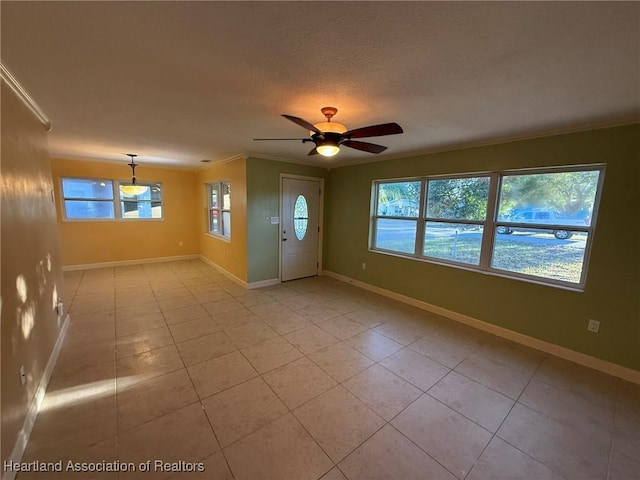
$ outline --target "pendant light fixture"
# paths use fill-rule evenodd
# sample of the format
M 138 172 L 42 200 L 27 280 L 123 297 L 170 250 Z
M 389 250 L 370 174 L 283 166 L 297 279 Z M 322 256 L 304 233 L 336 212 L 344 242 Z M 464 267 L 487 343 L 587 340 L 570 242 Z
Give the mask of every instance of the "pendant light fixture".
M 124 194 L 132 196 L 140 195 L 148 191 L 149 186 L 143 186 L 137 185 L 137 182 L 135 174 L 135 170 L 136 166 L 138 166 L 135 162 L 135 157 L 137 157 L 137 154 L 125 154 L 131 159 L 131 163 L 127 164 L 132 168 L 132 178 L 131 185 L 120 185 L 120 189 Z

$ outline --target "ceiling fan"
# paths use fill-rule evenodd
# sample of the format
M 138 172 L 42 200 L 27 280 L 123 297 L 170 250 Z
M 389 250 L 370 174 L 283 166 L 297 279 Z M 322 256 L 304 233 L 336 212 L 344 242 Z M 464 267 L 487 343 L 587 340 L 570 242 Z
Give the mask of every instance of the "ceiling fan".
M 331 121 L 332 117 L 339 111 L 334 107 L 325 107 L 320 110 L 326 118 L 326 122 L 318 123 L 314 125 L 298 117 L 284 114 L 282 116 L 308 130 L 311 137 L 305 138 L 261 138 L 253 139 L 258 141 L 271 140 L 300 140 L 304 143 L 311 142 L 316 145 L 307 155 L 318 154 L 329 157 L 337 154 L 342 146 L 374 154 L 378 154 L 386 150 L 386 146 L 354 140 L 352 139 L 399 134 L 404 132 L 397 123 L 388 123 L 375 125 L 349 130 L 344 125 Z

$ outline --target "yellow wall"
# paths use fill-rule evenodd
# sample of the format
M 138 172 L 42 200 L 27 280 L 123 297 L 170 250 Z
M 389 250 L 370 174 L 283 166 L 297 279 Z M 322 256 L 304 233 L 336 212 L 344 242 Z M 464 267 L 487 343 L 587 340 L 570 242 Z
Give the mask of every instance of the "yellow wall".
M 1 347 L 2 461 L 7 460 L 11 454 L 62 325 L 62 319 L 55 312 L 55 300 L 63 295 L 62 263 L 60 259 L 56 230 L 55 204 L 52 198 L 52 181 L 46 129 L 2 81 L 2 104 L 1 115 L 2 131 L 0 176 L 1 240 Z M 19 371 L 21 365 L 25 366 L 26 384 L 21 386 Z
M 175 256 L 197 254 L 199 250 L 196 232 L 197 214 L 193 207 L 196 201 L 196 173 L 177 170 L 147 167 L 142 160 L 136 171 L 137 179 L 142 182 L 160 182 L 163 186 L 163 220 L 142 220 L 70 221 L 64 220 L 60 191 L 62 177 L 80 177 L 130 180 L 131 171 L 124 159 L 121 164 L 59 159 L 53 159 L 54 183 L 58 205 L 58 229 L 64 265 L 68 266 Z M 184 246 L 178 246 L 182 240 Z
M 199 242 L 199 253 L 239 279 L 245 282 L 247 281 L 247 218 L 246 161 L 243 157 L 235 160 L 213 165 L 197 173 L 197 199 L 194 203 L 197 207 L 197 231 Z M 226 181 L 230 182 L 231 198 L 231 236 L 230 241 L 208 234 L 208 213 L 207 182 Z

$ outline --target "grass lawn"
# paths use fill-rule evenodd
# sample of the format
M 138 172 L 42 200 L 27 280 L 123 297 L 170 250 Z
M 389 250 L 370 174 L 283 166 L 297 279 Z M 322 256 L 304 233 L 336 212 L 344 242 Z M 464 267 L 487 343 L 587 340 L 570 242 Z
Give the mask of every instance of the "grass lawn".
M 493 267 L 499 269 L 575 283 L 579 283 L 584 256 L 584 243 L 566 243 L 562 240 L 555 243 L 536 244 L 509 239 L 498 238 L 494 246 Z
M 494 253 L 492 263 L 493 268 L 514 272 L 575 283 L 579 283 L 585 251 L 585 242 L 576 240 L 587 240 L 584 236 L 576 235 L 569 241 L 555 240 L 550 234 L 526 235 L 533 240 L 529 241 L 523 238 L 515 239 L 510 236 L 498 235 L 494 245 Z M 455 241 L 453 236 L 428 236 L 423 254 L 426 256 L 475 265 L 479 264 L 481 244 L 480 236 L 459 235 Z M 413 253 L 414 245 L 411 240 L 388 241 L 378 247 L 401 252 Z

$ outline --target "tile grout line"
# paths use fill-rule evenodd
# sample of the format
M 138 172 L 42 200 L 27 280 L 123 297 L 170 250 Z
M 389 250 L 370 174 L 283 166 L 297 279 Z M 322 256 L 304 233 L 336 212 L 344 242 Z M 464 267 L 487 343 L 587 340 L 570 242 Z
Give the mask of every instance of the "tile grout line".
M 116 453 L 118 462 L 122 463 L 120 460 L 121 456 L 120 447 L 120 436 L 119 405 L 119 389 L 118 382 L 117 359 L 117 326 L 118 322 L 117 313 L 117 300 L 115 274 L 115 268 L 114 271 L 114 298 L 113 302 L 114 320 L 113 334 L 114 350 L 113 356 L 114 360 L 113 370 L 114 372 L 114 384 L 116 411 L 115 409 L 116 437 Z M 120 472 L 118 472 L 117 477 L 120 478 Z
M 170 334 L 173 341 L 173 344 L 177 351 L 185 371 L 195 393 L 202 412 L 207 420 L 210 429 L 223 457 L 228 470 L 235 480 L 235 475 L 227 458 L 223 448 L 207 413 L 199 393 L 181 354 L 177 347 L 177 344 L 164 315 L 164 312 L 161 310 L 164 319 Z M 204 458 L 208 458 L 216 453 L 215 452 Z M 182 285 L 186 287 L 186 285 L 181 281 Z
M 615 391 L 613 413 L 611 423 L 611 435 L 609 441 L 609 446 L 607 460 L 607 464 L 606 479 L 609 480 L 611 473 L 611 461 L 613 453 L 613 441 L 615 432 L 616 418 L 618 413 L 619 399 L 619 393 L 622 387 L 622 383 L 617 383 Z
M 411 439 L 400 430 L 393 425 L 392 421 L 398 417 L 412 405 L 425 395 L 428 395 L 428 390 L 426 391 L 414 385 L 417 388 L 422 392 L 420 395 L 408 404 L 389 420 L 387 422 L 388 425 L 399 433 L 417 448 L 447 471 L 451 473 L 454 477 L 459 478 L 455 474 L 439 461 L 430 454 L 423 449 L 418 445 Z M 385 368 L 384 365 L 380 365 L 381 367 L 400 378 L 403 378 L 398 375 Z M 448 373 L 441 378 L 441 379 L 447 376 L 454 369 L 450 369 Z M 409 348 L 407 346 L 403 348 Z
M 184 359 L 181 354 L 174 336 L 170 328 L 165 315 L 165 310 L 159 308 L 161 314 L 164 321 L 164 327 L 168 329 L 172 344 L 179 356 L 182 366 L 179 370 L 185 369 L 198 400 L 188 405 L 194 405 L 198 402 L 204 412 L 210 427 L 216 440 L 231 475 L 233 476 L 229 462 L 224 454 L 224 450 L 220 444 L 210 419 L 205 410 L 203 402 L 207 399 L 260 377 L 270 390 L 282 403 L 286 408 L 286 413 L 271 421 L 267 425 L 274 422 L 283 416 L 291 413 L 295 420 L 303 428 L 316 444 L 328 457 L 338 471 L 342 472 L 337 463 L 333 461 L 297 417 L 294 410 L 316 399 L 338 385 L 345 389 L 352 395 L 356 396 L 343 386 L 348 380 L 374 365 L 379 365 L 384 369 L 411 385 L 417 388 L 422 393 L 405 407 L 389 421 L 383 418 L 384 422 L 382 426 L 357 446 L 350 450 L 340 461 L 341 462 L 355 451 L 361 447 L 383 428 L 387 425 L 397 431 L 412 444 L 426 454 L 429 458 L 433 458 L 429 453 L 423 450 L 410 439 L 391 424 L 392 421 L 400 415 L 420 398 L 425 394 L 436 401 L 459 414 L 466 419 L 491 433 L 491 437 L 471 466 L 463 478 L 467 478 L 471 473 L 480 460 L 491 443 L 497 437 L 527 457 L 543 465 L 551 471 L 554 471 L 543 462 L 531 455 L 515 446 L 498 436 L 498 433 L 518 404 L 527 406 L 519 401 L 523 398 L 524 393 L 538 373 L 546 360 L 546 357 L 539 361 L 533 372 L 515 400 L 478 380 L 456 370 L 462 363 L 482 349 L 486 342 L 479 343 L 474 350 L 470 352 L 459 362 L 452 368 L 442 364 L 436 360 L 411 348 L 412 344 L 422 339 L 430 336 L 442 326 L 440 326 L 406 345 L 400 343 L 400 349 L 378 360 L 373 359 L 356 348 L 346 343 L 350 338 L 365 333 L 374 332 L 396 342 L 393 338 L 382 332 L 374 329 L 385 323 L 393 321 L 393 317 L 386 318 L 383 322 L 379 323 L 375 326 L 369 327 L 347 316 L 346 312 L 338 312 L 337 316 L 315 323 L 311 322 L 308 318 L 303 317 L 313 325 L 317 327 L 331 335 L 334 335 L 329 331 L 324 329 L 321 325 L 322 323 L 333 319 L 342 317 L 366 327 L 363 331 L 344 339 L 337 338 L 337 342 L 308 354 L 299 351 L 284 335 L 276 331 L 271 326 L 270 328 L 275 331 L 276 335 L 273 339 L 283 339 L 301 354 L 301 357 L 295 359 L 260 374 L 243 351 L 250 347 L 241 348 L 237 348 L 232 352 L 207 359 L 187 367 Z M 445 403 L 436 398 L 430 393 L 431 389 L 443 379 L 450 375 L 453 372 L 491 391 L 504 396 L 513 402 L 507 413 L 497 427 L 493 433 L 481 425 Z M 325 373 L 328 377 L 335 381 L 336 385 L 331 387 L 292 409 L 287 406 L 269 384 L 263 377 L 272 371 L 290 364 L 302 358 L 305 358 L 315 366 Z M 207 397 L 201 398 L 197 390 L 193 379 L 189 373 L 188 368 L 225 355 L 238 351 L 240 355 L 256 372 L 257 376 L 244 381 L 215 393 Z M 433 362 L 441 365 L 449 371 L 441 377 L 426 390 L 423 390 L 412 382 L 385 367 L 381 362 L 400 351 L 408 349 Z M 309 357 L 318 351 L 334 346 L 339 344 L 346 345 L 365 357 L 370 359 L 373 363 L 364 369 L 355 373 L 346 379 L 340 382 L 335 379 L 318 364 Z M 117 370 L 118 365 L 117 346 L 118 338 L 116 334 L 118 322 L 116 312 L 118 304 L 117 285 L 117 268 L 110 269 L 112 273 L 114 292 L 114 315 L 115 319 L 114 326 L 114 353 L 115 386 L 116 396 L 116 415 L 119 407 L 118 371 Z M 179 281 L 181 285 L 189 291 L 191 297 L 198 301 L 198 305 L 203 306 L 201 302 L 190 289 L 186 282 L 190 283 L 190 279 L 197 278 L 195 271 L 191 273 L 187 266 L 171 269 L 174 279 Z M 231 299 L 239 301 L 235 294 L 233 289 L 234 285 L 227 285 L 223 286 L 217 283 L 215 279 L 210 276 L 203 273 L 202 276 L 208 278 L 211 284 L 214 284 L 229 294 Z M 71 297 L 71 306 L 78 296 L 78 291 L 85 292 L 80 287 L 91 280 L 84 270 Z M 613 442 L 615 433 L 612 427 L 609 437 L 609 442 L 607 462 L 607 476 L 609 475 L 613 450 Z M 120 457 L 120 435 L 126 432 L 121 432 L 118 420 L 116 416 L 116 442 L 118 458 Z M 307 295 L 314 292 L 306 291 L 306 285 L 300 285 L 301 288 L 293 289 L 291 295 Z M 616 393 L 612 420 L 614 428 L 615 426 L 615 420 L 619 409 L 618 394 Z M 292 310 L 298 315 L 300 315 L 299 311 L 305 307 L 294 310 L 281 302 L 276 297 L 271 297 L 271 300 Z M 160 306 L 159 292 L 152 288 L 151 290 L 157 305 Z M 152 275 L 152 271 L 145 271 L 145 277 L 148 282 Z M 243 439 L 257 431 L 257 429 L 230 444 L 231 445 Z M 329 302 L 321 301 L 317 301 L 312 305 L 328 305 Z M 144 352 L 138 353 L 147 353 L 165 347 L 152 348 Z M 154 378 L 157 378 L 178 370 L 173 370 L 170 372 L 164 372 Z M 546 417 L 552 418 L 534 408 L 532 410 Z M 366 302 L 361 304 L 363 308 L 371 308 Z M 151 420 L 149 422 L 156 420 L 172 413 L 169 413 Z M 367 404 L 358 398 L 369 410 L 373 411 Z M 244 303 L 240 302 L 246 310 L 251 310 Z M 194 286 L 209 284 L 207 283 L 194 283 Z M 187 307 L 178 307 L 168 311 L 178 310 L 182 308 L 189 308 Z M 188 266 L 195 269 L 197 266 L 190 263 Z M 257 317 L 264 323 L 263 317 Z M 347 312 L 349 313 L 358 311 L 358 309 Z M 209 318 L 212 318 L 211 314 L 207 311 Z M 226 335 L 223 328 L 220 331 Z M 129 358 L 135 354 L 122 358 Z M 434 459 L 435 462 L 441 465 L 438 461 Z M 96 315 L 93 311 L 90 315 Z M 208 456 L 215 455 L 215 451 L 214 453 Z M 205 269 L 196 269 L 200 271 Z M 519 369 L 513 368 L 514 371 Z M 330 301 L 338 301 L 334 299 Z M 621 389 L 618 385 L 617 389 Z M 491 358 L 483 356 L 485 358 Z M 506 366 L 511 367 L 511 365 Z
M 388 425 L 398 432 L 412 444 L 414 445 L 424 453 L 430 458 L 437 463 L 444 469 L 449 472 L 457 478 L 460 478 L 452 472 L 445 466 L 414 442 L 401 431 L 396 428 L 391 422 L 396 418 L 402 414 L 403 412 L 420 399 L 423 395 L 427 395 L 431 398 L 440 403 L 446 407 L 451 409 L 462 416 L 464 418 L 478 426 L 489 433 L 492 433 L 484 427 L 480 425 L 476 422 L 466 417 L 466 416 L 447 405 L 443 403 L 438 399 L 430 395 L 428 391 L 440 381 L 451 373 L 455 371 L 455 368 L 463 362 L 468 356 L 468 355 L 457 364 L 456 367 L 452 368 L 442 364 L 434 360 L 429 357 L 423 355 L 418 352 L 417 353 L 437 363 L 450 370 L 442 377 L 428 389 L 426 391 L 410 382 L 394 372 L 391 371 L 383 365 L 380 362 L 400 351 L 404 350 L 406 348 L 410 348 L 410 345 L 422 339 L 430 334 L 427 334 L 414 341 L 407 345 L 403 345 L 403 348 L 383 358 L 378 361 L 374 361 L 374 365 L 378 365 L 390 373 L 398 377 L 416 388 L 422 392 L 419 396 L 408 404 L 401 410 L 392 418 L 388 422 L 385 418 L 385 425 Z M 349 453 L 351 453 L 361 447 L 372 435 L 370 437 L 355 448 Z M 362 402 L 370 408 L 366 403 L 357 397 L 354 393 L 347 389 L 351 393 Z M 482 345 L 478 345 L 476 349 L 472 353 L 478 350 Z M 390 337 L 386 337 L 394 341 L 398 342 Z M 474 463 L 467 474 L 471 471 L 475 462 Z M 383 332 L 377 332 L 385 336 Z M 474 380 L 474 382 L 484 385 Z M 486 444 L 488 445 L 491 440 Z M 481 453 L 478 458 L 483 454 Z M 414 351 L 413 349 L 410 350 Z
M 471 467 L 465 476 L 465 478 L 469 475 L 480 459 L 489 445 L 496 437 L 503 441 L 514 448 L 543 465 L 550 470 L 562 477 L 562 475 L 560 475 L 548 466 L 545 463 L 523 451 L 514 445 L 498 436 L 499 431 L 515 407 L 519 402 L 520 399 L 543 363 L 544 359 L 542 359 L 538 364 L 524 387 L 505 416 L 496 429 L 495 433 L 493 433 L 491 439 L 487 443 L 480 454 L 476 459 Z

